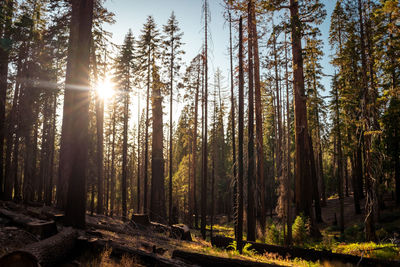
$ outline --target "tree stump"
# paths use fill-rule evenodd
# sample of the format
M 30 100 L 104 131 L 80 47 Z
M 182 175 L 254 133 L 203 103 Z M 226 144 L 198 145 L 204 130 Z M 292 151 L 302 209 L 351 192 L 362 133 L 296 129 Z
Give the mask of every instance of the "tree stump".
M 182 240 L 188 241 L 192 241 L 190 230 L 188 226 L 181 224 L 173 224 L 171 228 L 171 237 Z
M 57 227 L 55 222 L 53 221 L 33 221 L 26 224 L 26 226 L 27 230 L 33 234 L 40 237 L 40 239 L 45 239 L 57 234 Z

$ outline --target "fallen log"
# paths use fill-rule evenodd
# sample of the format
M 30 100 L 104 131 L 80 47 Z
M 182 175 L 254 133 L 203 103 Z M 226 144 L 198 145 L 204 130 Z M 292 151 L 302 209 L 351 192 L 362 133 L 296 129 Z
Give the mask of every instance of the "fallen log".
M 232 267 L 251 266 L 258 267 L 256 266 L 263 267 L 270 267 L 281 266 L 277 265 L 252 261 L 237 259 L 227 258 L 208 255 L 178 250 L 173 250 L 172 258 L 182 259 L 184 261 L 189 264 L 194 264 L 200 266 L 207 266 Z
M 106 248 L 111 248 L 111 256 L 121 258 L 124 254 L 134 258 L 140 262 L 138 263 L 148 266 L 167 267 L 178 266 L 185 267 L 190 266 L 183 262 L 176 260 L 169 259 L 165 257 L 160 256 L 154 253 L 150 253 L 142 250 L 130 247 L 112 240 L 96 239 L 87 240 L 81 237 L 80 242 L 86 242 L 86 248 L 91 249 L 98 253 L 103 251 Z
M 77 235 L 77 231 L 71 228 L 67 228 L 56 235 L 38 242 L 33 243 L 19 250 L 10 253 L 0 258 L 0 266 L 28 267 L 33 266 L 54 266 L 58 263 L 62 262 L 73 250 L 75 246 Z
M 144 226 L 145 227 L 150 226 L 150 220 L 148 214 L 133 214 L 131 219 L 133 223 L 140 226 Z
M 13 224 L 22 228 L 37 236 L 41 239 L 44 239 L 56 234 L 57 234 L 57 227 L 54 221 L 48 221 L 40 220 L 18 213 L 4 209 L 0 209 L 0 215 L 10 220 Z
M 294 247 L 286 247 L 253 242 L 245 241 L 245 244 L 250 244 L 249 249 L 254 250 L 260 254 L 269 253 L 275 253 L 285 258 L 287 257 L 292 259 L 297 258 L 301 258 L 305 260 L 314 261 L 318 261 L 322 262 L 326 261 L 331 262 L 336 262 L 356 264 L 364 266 L 400 266 L 400 262 L 373 258 L 369 258 L 346 254 L 334 253 L 330 251 L 324 250 L 317 250 Z M 227 249 L 230 244 L 234 241 L 234 239 L 222 236 L 214 236 L 211 241 L 212 245 L 221 248 Z

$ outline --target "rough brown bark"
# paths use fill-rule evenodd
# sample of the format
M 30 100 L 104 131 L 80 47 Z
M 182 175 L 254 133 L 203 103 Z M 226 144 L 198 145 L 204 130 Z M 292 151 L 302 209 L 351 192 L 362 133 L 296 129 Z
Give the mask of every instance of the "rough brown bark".
M 259 189 L 259 195 L 258 199 L 260 204 L 260 213 L 259 218 L 262 235 L 264 238 L 265 232 L 265 191 L 264 168 L 264 162 L 263 139 L 263 129 L 262 114 L 261 95 L 260 72 L 260 65 L 259 54 L 258 39 L 257 24 L 255 12 L 254 2 L 251 1 L 252 6 L 251 9 L 251 14 L 253 37 L 254 59 L 254 82 L 255 86 L 254 90 L 255 96 L 255 105 L 256 127 L 256 152 L 257 150 L 256 171 L 257 182 Z
M 128 139 L 128 130 L 129 108 L 129 96 L 130 84 L 129 82 L 130 76 L 128 72 L 127 83 L 127 88 L 125 88 L 123 100 L 124 104 L 123 127 L 123 136 L 122 159 L 122 179 L 121 183 L 122 199 L 122 216 L 123 220 L 127 220 L 127 181 L 128 165 L 127 161 Z
M 96 111 L 96 136 L 97 134 L 96 143 L 97 148 L 96 155 L 97 182 L 97 205 L 96 210 L 97 214 L 103 214 L 104 212 L 103 198 L 104 192 L 104 157 L 103 153 L 104 149 L 103 142 L 104 137 L 103 136 L 104 114 L 104 101 L 97 90 L 96 95 L 95 109 Z M 91 42 L 91 54 L 93 67 L 94 79 L 97 83 L 99 81 L 96 54 L 93 37 L 92 35 Z
M 304 84 L 303 62 L 301 38 L 301 24 L 299 16 L 299 5 L 298 0 L 290 0 L 291 29 L 292 39 L 293 69 L 294 103 L 295 101 L 295 134 L 296 156 L 296 172 L 295 170 L 296 178 L 295 186 L 296 192 L 296 213 L 298 214 L 302 213 L 306 216 L 314 220 L 312 210 L 312 194 L 308 191 L 312 188 L 310 176 L 310 163 L 309 161 L 310 149 L 307 145 L 308 131 L 306 99 Z
M 21 266 L 43 266 L 41 267 L 50 266 L 54 266 L 61 262 L 65 257 L 69 255 L 75 246 L 76 240 L 78 234 L 77 231 L 71 228 L 67 228 L 58 234 L 50 238 L 29 245 L 20 250 L 15 251 L 4 256 L 0 260 L 0 266 L 13 266 L 17 267 Z
M 251 10 L 252 2 L 253 1 L 249 0 L 248 5 L 248 157 L 247 186 L 247 241 L 255 241 L 255 230 L 256 226 L 255 215 L 255 178 L 254 171 L 255 167 L 254 148 L 254 85 L 253 83 L 254 79 L 253 72 L 254 68 L 253 63 L 253 48 L 252 44 L 253 40 L 253 33 L 252 29 Z
M 233 59 L 233 55 L 232 32 L 232 22 L 231 13 L 228 9 L 229 23 L 230 45 L 229 52 L 230 50 L 230 70 L 231 100 L 231 120 L 232 142 L 232 156 L 233 178 L 233 204 L 233 213 L 235 217 L 237 213 L 237 175 L 236 152 L 236 141 L 235 108 L 234 88 Z
M 68 178 L 68 191 L 65 218 L 65 224 L 80 228 L 85 227 L 86 195 L 85 187 L 86 183 L 86 175 L 88 132 L 88 124 L 89 120 L 88 116 L 89 106 L 89 65 L 90 37 L 92 25 L 93 11 L 93 0 L 72 1 L 73 16 L 77 16 L 78 28 L 76 32 L 78 39 L 70 45 L 79 47 L 78 51 L 69 55 L 67 69 L 66 86 L 67 92 L 69 86 L 74 85 L 84 86 L 85 90 L 77 90 L 71 91 L 72 105 L 73 110 L 69 110 L 63 116 L 71 119 L 71 129 L 69 137 L 72 144 L 70 158 L 71 169 Z M 74 27 L 72 24 L 71 33 Z
M 7 45 L 2 45 L 0 48 L 0 198 L 3 198 L 4 188 L 3 189 L 4 179 L 4 169 L 3 171 L 4 163 L 3 153 L 4 147 L 4 138 L 6 133 L 5 130 L 6 129 L 5 124 L 6 99 L 7 95 L 7 84 L 9 59 L 10 49 L 12 47 L 7 47 Z M 6 41 L 10 39 L 12 32 L 12 26 L 11 28 L 14 0 L 6 0 L 2 5 L 5 19 L 4 24 L 0 25 L 0 38 Z
M 238 106 L 238 165 L 238 170 L 237 203 L 236 228 L 235 237 L 237 244 L 237 249 L 240 253 L 242 251 L 243 241 L 243 176 L 244 168 L 243 164 L 244 158 L 243 151 L 244 111 L 244 86 L 243 63 L 243 36 L 242 21 L 242 17 L 240 17 L 239 24 L 239 83 L 238 90 L 239 88 L 238 101 L 239 101 Z
M 371 176 L 371 150 L 370 152 L 371 144 L 371 134 L 367 133 L 370 129 L 371 126 L 370 119 L 371 114 L 369 105 L 370 101 L 369 96 L 367 71 L 366 52 L 364 30 L 364 19 L 362 7 L 362 0 L 358 0 L 358 7 L 360 30 L 361 55 L 362 71 L 362 107 L 363 131 L 363 135 L 365 154 L 365 170 L 364 168 L 365 175 L 366 197 L 366 206 L 365 213 L 366 211 L 365 226 L 365 236 L 367 241 L 376 241 L 374 218 L 374 208 L 375 194 L 374 190 L 375 185 L 374 180 Z
M 200 83 L 201 62 L 199 57 L 196 89 L 195 95 L 194 112 L 194 124 L 192 136 L 192 160 L 191 173 L 189 203 L 189 226 L 191 227 L 193 223 L 193 213 L 197 213 L 196 188 L 196 177 L 197 155 L 197 142 L 198 120 L 198 107 Z M 197 223 L 196 221 L 195 227 L 197 227 Z
M 207 187 L 208 165 L 208 160 L 207 145 L 208 137 L 207 139 L 208 116 L 208 11 L 208 0 L 205 0 L 204 3 L 205 28 L 204 35 L 205 39 L 204 58 L 204 89 L 205 89 L 203 97 L 204 105 L 204 128 L 205 130 L 203 136 L 203 140 L 202 145 L 203 155 L 202 164 L 203 172 L 201 192 L 201 230 L 202 238 L 206 240 L 206 236 L 207 206 Z
M 152 135 L 152 160 L 151 164 L 152 168 L 151 193 L 150 212 L 150 217 L 153 221 L 160 222 L 164 222 L 166 218 L 165 200 L 164 177 L 164 168 L 163 145 L 163 116 L 162 105 L 161 86 L 156 66 L 153 63 L 153 73 L 152 96 L 152 124 L 153 128 Z

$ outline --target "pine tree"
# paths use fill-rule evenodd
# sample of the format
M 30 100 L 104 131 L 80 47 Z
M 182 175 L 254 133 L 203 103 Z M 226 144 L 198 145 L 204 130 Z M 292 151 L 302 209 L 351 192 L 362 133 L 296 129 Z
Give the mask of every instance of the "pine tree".
M 183 44 L 181 41 L 183 34 L 180 30 L 178 23 L 175 16 L 173 11 L 166 25 L 163 26 L 165 36 L 163 42 L 163 61 L 166 67 L 168 66 L 169 79 L 170 95 L 170 111 L 169 109 L 170 117 L 170 128 L 169 130 L 170 134 L 169 157 L 170 162 L 169 163 L 169 206 L 168 210 L 169 218 L 169 223 L 171 226 L 172 222 L 172 173 L 173 175 L 172 153 L 173 149 L 172 144 L 172 135 L 173 131 L 172 127 L 173 109 L 173 87 L 176 75 L 180 74 L 179 73 L 180 63 L 181 59 L 180 56 L 185 52 L 180 48 Z
M 126 36 L 119 55 L 116 62 L 116 76 L 115 78 L 118 82 L 119 87 L 122 90 L 121 101 L 123 104 L 123 137 L 122 160 L 122 180 L 121 184 L 122 198 L 122 216 L 125 221 L 127 214 L 127 185 L 128 151 L 128 132 L 129 110 L 130 95 L 132 84 L 132 75 L 133 77 L 132 69 L 134 69 L 134 39 L 131 31 L 129 31 Z
M 146 86 L 147 90 L 146 95 L 146 120 L 144 140 L 145 141 L 144 158 L 144 179 L 143 206 L 143 210 L 146 214 L 148 211 L 148 157 L 149 152 L 148 147 L 149 125 L 149 115 L 150 93 L 152 72 L 151 69 L 152 65 L 159 56 L 159 47 L 160 41 L 159 36 L 159 32 L 152 16 L 149 16 L 145 24 L 143 25 L 142 34 L 139 38 L 137 45 L 139 53 L 137 54 L 139 61 L 138 66 L 139 76 L 141 72 L 142 73 L 146 73 Z

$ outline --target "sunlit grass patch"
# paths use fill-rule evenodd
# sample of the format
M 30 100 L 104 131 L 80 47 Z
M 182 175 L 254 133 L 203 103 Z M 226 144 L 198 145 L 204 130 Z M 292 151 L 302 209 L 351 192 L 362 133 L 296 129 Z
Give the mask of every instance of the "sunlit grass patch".
M 335 248 L 334 246 L 332 252 L 348 254 L 359 256 L 375 258 L 383 259 L 398 260 L 400 259 L 400 248 L 394 244 L 388 243 L 383 244 L 379 244 L 372 242 L 367 242 L 363 243 L 349 243 L 351 244 L 342 243 L 338 244 Z

